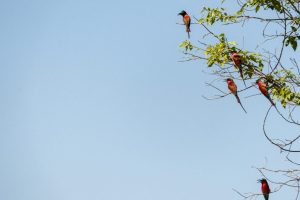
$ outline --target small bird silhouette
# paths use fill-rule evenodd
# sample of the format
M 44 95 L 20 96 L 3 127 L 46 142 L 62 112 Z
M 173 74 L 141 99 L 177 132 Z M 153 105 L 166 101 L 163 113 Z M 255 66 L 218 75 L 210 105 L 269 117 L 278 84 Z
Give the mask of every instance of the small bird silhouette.
M 182 10 L 184 11 L 182 11 L 177 15 L 181 15 L 183 17 L 183 21 L 186 27 L 186 31 L 188 34 L 188 38 L 190 38 L 190 31 L 191 33 L 190 27 L 191 21 L 190 16 L 185 12 L 187 11 Z
M 240 75 L 243 81 L 245 86 L 246 86 L 245 81 L 243 75 L 242 66 L 242 62 L 241 57 L 236 51 L 232 51 L 230 55 L 230 59 L 231 58 L 233 62 L 235 67 L 239 70 Z
M 263 194 L 265 200 L 268 200 L 269 198 L 270 189 L 268 184 L 267 180 L 263 178 L 263 179 L 258 180 L 261 184 L 261 190 Z
M 228 78 L 227 77 L 226 81 L 228 85 L 228 88 L 231 92 L 236 97 L 237 101 L 241 106 L 242 108 L 245 112 L 246 113 L 248 112 L 246 111 L 241 103 L 240 99 L 237 93 L 237 87 L 233 80 L 234 79 Z
M 267 85 L 261 80 L 259 78 L 256 82 L 257 86 L 258 84 L 259 89 L 264 96 L 270 101 L 273 106 L 275 106 L 275 104 L 272 100 L 268 91 Z

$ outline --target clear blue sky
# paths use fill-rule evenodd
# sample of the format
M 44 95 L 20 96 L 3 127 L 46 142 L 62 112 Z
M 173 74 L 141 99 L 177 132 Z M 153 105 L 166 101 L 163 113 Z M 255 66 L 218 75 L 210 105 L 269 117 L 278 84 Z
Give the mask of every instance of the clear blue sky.
M 212 1 L 146 1 L 130 0 L 126 1 L 66 0 L 37 1 L 10 0 L 0 2 L 0 92 L 0 200 L 160 200 L 241 199 L 231 188 L 235 188 L 242 192 L 259 192 L 261 186 L 255 181 L 261 176 L 252 166 L 280 167 L 285 165 L 277 150 L 266 141 L 261 130 L 262 120 L 269 104 L 262 96 L 242 100 L 249 113 L 245 115 L 232 96 L 216 101 L 207 101 L 201 96 L 216 93 L 205 86 L 205 82 L 214 78 L 202 72 L 206 67 L 204 62 L 180 63 L 182 53 L 178 46 L 186 37 L 183 27 L 175 24 L 182 21 L 177 13 L 184 9 L 197 16 L 203 5 L 213 6 Z M 192 26 L 192 41 L 197 41 L 204 32 L 201 28 Z M 292 194 L 287 193 L 271 195 L 272 200 L 285 198 Z M 273 127 L 280 135 L 285 129 L 277 123 Z M 240 30 L 245 37 L 250 36 L 246 29 Z M 251 39 L 243 45 L 251 48 Z M 231 33 L 241 40 L 241 33 Z

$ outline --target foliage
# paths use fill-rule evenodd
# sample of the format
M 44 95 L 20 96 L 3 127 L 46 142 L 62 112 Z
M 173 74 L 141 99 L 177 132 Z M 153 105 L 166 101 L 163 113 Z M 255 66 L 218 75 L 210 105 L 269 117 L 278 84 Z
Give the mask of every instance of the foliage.
M 184 54 L 188 56 L 187 61 L 198 59 L 205 60 L 209 70 L 213 70 L 213 74 L 219 79 L 233 78 L 238 81 L 241 80 L 239 70 L 234 67 L 233 62 L 230 56 L 233 51 L 237 52 L 241 58 L 243 76 L 246 82 L 254 82 L 259 79 L 263 80 L 266 84 L 272 99 L 281 104 L 281 109 L 277 103 L 274 107 L 279 115 L 287 122 L 292 125 L 300 126 L 300 124 L 294 118 L 294 111 L 300 104 L 300 68 L 296 60 L 283 53 L 287 48 L 290 51 L 298 52 L 298 43 L 300 39 L 300 0 L 238 0 L 234 3 L 232 0 L 228 0 L 232 6 L 229 12 L 224 6 L 215 8 L 204 7 L 201 12 L 201 16 L 196 20 L 196 24 L 200 25 L 207 33 L 202 38 L 210 37 L 214 40 L 204 40 L 206 41 L 215 41 L 208 44 L 199 40 L 200 46 L 193 44 L 190 40 L 183 41 L 180 47 L 185 49 Z M 269 112 L 272 107 L 271 105 L 263 122 L 263 131 L 265 136 L 269 142 L 279 148 L 282 152 L 286 152 L 287 161 L 298 167 L 294 169 L 274 170 L 263 168 L 258 168 L 260 173 L 269 180 L 264 172 L 274 173 L 286 181 L 271 181 L 279 187 L 274 192 L 278 192 L 281 188 L 286 187 L 297 189 L 296 200 L 300 192 L 300 183 L 299 169 L 300 163 L 290 158 L 290 154 L 300 153 L 300 149 L 294 149 L 299 146 L 300 138 L 300 134 L 293 138 L 287 138 L 284 136 L 275 139 L 270 137 L 266 130 L 266 123 Z M 258 22 L 265 27 L 261 30 L 264 42 L 273 41 L 280 51 L 273 50 L 256 49 L 255 52 L 239 47 L 237 42 L 228 40 L 226 33 L 217 33 L 212 29 L 217 26 L 243 25 L 250 21 Z M 209 83 L 208 85 L 223 93 L 211 99 L 222 98 L 229 94 Z M 261 194 L 256 194 L 244 195 L 237 191 L 235 191 L 245 199 L 251 199 Z M 255 85 L 251 85 L 239 90 L 245 92 Z M 285 117 L 279 110 L 287 110 L 288 114 Z M 266 29 L 272 24 L 270 33 L 266 34 Z M 223 0 L 220 3 L 220 5 L 227 1 Z M 232 12 L 234 6 L 236 9 Z
M 299 7 L 299 1 L 291 0 L 280 1 L 278 0 L 248 0 L 241 3 L 240 1 L 240 8 L 232 14 L 227 13 L 225 8 L 214 8 L 204 7 L 201 12 L 203 16 L 198 19 L 197 22 L 208 30 L 210 35 L 211 35 L 217 39 L 217 43 L 205 45 L 203 53 L 206 57 L 208 67 L 219 66 L 224 68 L 225 67 L 232 66 L 232 61 L 230 57 L 230 52 L 237 51 L 241 55 L 243 66 L 243 72 L 245 79 L 263 79 L 269 87 L 272 97 L 280 102 L 284 108 L 287 104 L 296 105 L 300 105 L 300 94 L 293 86 L 300 85 L 299 78 L 299 74 L 296 75 L 294 71 L 289 70 L 283 67 L 280 61 L 281 56 L 272 56 L 276 61 L 274 67 L 270 64 L 275 62 L 265 57 L 263 58 L 261 54 L 238 48 L 236 42 L 232 41 L 228 41 L 224 33 L 216 34 L 210 31 L 208 27 L 213 25 L 218 22 L 224 24 L 245 22 L 245 20 L 259 20 L 266 23 L 275 23 L 280 25 L 283 27 L 280 33 L 273 35 L 273 37 L 281 38 L 284 45 L 282 48 L 289 47 L 296 51 L 298 46 L 298 42 L 300 39 L 299 30 L 300 26 Z M 248 15 L 252 13 L 266 12 L 266 11 L 275 13 L 278 18 L 264 18 Z M 180 46 L 189 51 L 200 48 L 186 40 Z

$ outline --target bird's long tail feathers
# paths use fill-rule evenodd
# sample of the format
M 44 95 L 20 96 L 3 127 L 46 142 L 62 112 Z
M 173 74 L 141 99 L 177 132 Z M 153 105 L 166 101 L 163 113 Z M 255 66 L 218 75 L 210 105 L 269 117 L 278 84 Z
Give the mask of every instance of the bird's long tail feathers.
M 239 69 L 240 75 L 242 79 L 245 86 L 246 87 L 247 87 L 244 79 L 243 73 L 241 67 L 239 67 Z
M 246 114 L 247 112 L 241 103 L 240 104 L 240 105 L 244 111 Z
M 236 92 L 235 94 L 234 94 L 237 100 L 237 101 L 240 105 L 244 111 L 246 114 L 247 112 L 243 106 L 238 95 L 237 94 Z
M 269 198 L 269 194 L 263 194 L 265 199 L 266 200 L 270 199 Z
M 271 98 L 270 95 L 265 96 L 267 97 L 267 98 L 274 107 L 275 105 L 275 104 Z
M 236 98 L 238 103 L 241 103 L 240 99 L 236 91 L 234 94 L 234 95 Z
M 186 26 L 186 32 L 188 33 L 188 37 L 190 40 L 190 27 L 188 26 Z

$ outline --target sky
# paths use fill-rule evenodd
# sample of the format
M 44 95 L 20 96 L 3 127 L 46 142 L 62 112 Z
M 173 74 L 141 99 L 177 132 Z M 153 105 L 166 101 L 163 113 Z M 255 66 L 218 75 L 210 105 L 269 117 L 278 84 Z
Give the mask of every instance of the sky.
M 181 23 L 181 18 L 177 15 L 183 8 L 198 17 L 203 6 L 217 6 L 219 1 L 144 1 L 130 0 L 126 1 L 66 0 L 36 1 L 38 0 L 0 1 L 0 94 L 0 199 L 9 200 L 149 200 L 242 199 L 231 188 L 241 191 L 259 193 L 260 187 L 256 180 L 262 177 L 254 167 L 264 166 L 272 168 L 283 167 L 287 165 L 279 151 L 264 138 L 262 130 L 262 121 L 269 106 L 268 102 L 261 96 L 241 99 L 249 114 L 244 114 L 232 95 L 215 101 L 207 101 L 201 96 L 219 94 L 204 85 L 215 77 L 204 72 L 207 68 L 205 62 L 181 62 L 183 54 L 178 45 L 187 38 L 183 27 L 175 23 Z M 238 31 L 223 28 L 244 47 L 254 48 L 255 37 L 248 31 L 258 27 L 253 22 Z M 277 136 L 290 129 L 273 116 L 269 127 Z M 192 26 L 191 40 L 195 42 L 200 39 L 205 31 L 198 26 Z M 284 190 L 271 196 L 272 200 L 294 198 L 293 193 Z M 254 87 L 251 94 L 258 92 Z M 225 91 L 227 86 L 220 85 Z M 217 31 L 224 30 L 219 27 Z

